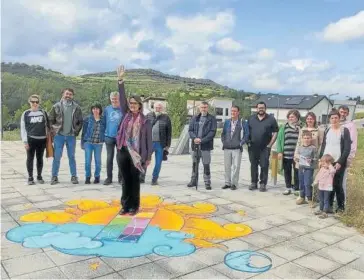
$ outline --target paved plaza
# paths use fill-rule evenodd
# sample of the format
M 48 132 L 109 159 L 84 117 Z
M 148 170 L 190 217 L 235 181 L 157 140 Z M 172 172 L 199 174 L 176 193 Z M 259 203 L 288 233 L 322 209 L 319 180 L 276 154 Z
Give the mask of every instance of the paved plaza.
M 163 164 L 159 186 L 150 186 L 151 167 L 147 174 L 147 183 L 142 185 L 142 206 L 147 209 L 140 219 L 146 222 L 133 242 L 120 241 L 120 237 L 98 238 L 109 221 L 115 217 L 121 192 L 120 185 L 84 185 L 84 154 L 78 143 L 76 153 L 80 184 L 75 186 L 70 183 L 68 160 L 64 152 L 59 178 L 60 184 L 53 186 L 49 185 L 52 160 L 45 160 L 44 178 L 47 184 L 30 186 L 26 184 L 25 152 L 21 142 L 2 142 L 1 158 L 1 278 L 73 279 L 77 278 L 126 279 L 154 278 L 163 279 L 180 278 L 203 279 L 278 279 L 282 278 L 309 279 L 364 279 L 364 236 L 345 226 L 332 217 L 322 221 L 313 215 L 313 210 L 306 205 L 297 206 L 293 195 L 283 196 L 283 178 L 279 178 L 276 186 L 269 184 L 267 193 L 247 190 L 250 180 L 249 163 L 246 150 L 243 155 L 238 191 L 222 190 L 224 184 L 223 155 L 219 144 L 215 144 L 212 160 L 212 191 L 206 191 L 201 178 L 198 190 L 186 188 L 191 172 L 191 159 L 189 155 L 172 156 Z M 106 160 L 106 150 L 103 151 L 103 164 Z M 104 163 L 102 180 L 106 172 Z

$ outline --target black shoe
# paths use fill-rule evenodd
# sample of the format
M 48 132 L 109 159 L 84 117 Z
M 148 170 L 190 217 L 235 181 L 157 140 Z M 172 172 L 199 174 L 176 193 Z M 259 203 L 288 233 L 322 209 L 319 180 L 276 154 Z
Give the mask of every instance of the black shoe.
M 37 182 L 40 184 L 44 184 L 45 183 L 42 177 L 43 176 L 37 176 Z
M 212 189 L 211 186 L 212 185 L 206 184 L 205 186 L 206 190 L 211 190 Z
M 94 183 L 95 184 L 99 184 L 100 182 L 100 177 L 95 177 L 93 184 Z
M 54 185 L 59 183 L 58 178 L 57 176 L 53 176 L 51 180 L 51 185 Z
M 157 179 L 153 179 L 151 183 L 152 186 L 154 186 L 158 185 L 158 183 Z
M 72 176 L 71 179 L 71 183 L 74 184 L 79 184 L 78 178 L 76 176 Z
M 262 192 L 266 192 L 267 191 L 266 186 L 265 184 L 260 184 L 260 186 L 259 191 Z
M 191 182 L 187 184 L 187 187 L 191 188 L 192 187 L 196 187 L 197 184 L 195 182 Z
M 228 189 L 232 187 L 228 185 L 227 185 L 225 185 L 221 188 L 224 189 Z
M 28 185 L 35 185 L 35 183 L 33 177 L 29 177 L 28 180 Z
M 234 185 L 232 185 L 231 188 L 231 190 L 236 190 L 238 188 Z
M 90 177 L 86 177 L 85 184 L 91 184 L 91 178 Z
M 103 184 L 104 185 L 108 185 L 112 184 L 112 179 L 110 178 L 106 178 Z
M 127 210 L 123 208 L 119 211 L 119 215 L 124 215 L 128 214 L 128 210 Z
M 136 215 L 138 212 L 138 210 L 136 209 L 130 209 L 129 211 L 129 215 L 132 216 Z
M 252 183 L 249 188 L 249 190 L 257 190 L 258 189 L 257 184 L 253 183 Z
M 145 183 L 145 179 L 144 178 L 142 179 L 141 177 L 140 182 L 142 184 L 144 184 Z

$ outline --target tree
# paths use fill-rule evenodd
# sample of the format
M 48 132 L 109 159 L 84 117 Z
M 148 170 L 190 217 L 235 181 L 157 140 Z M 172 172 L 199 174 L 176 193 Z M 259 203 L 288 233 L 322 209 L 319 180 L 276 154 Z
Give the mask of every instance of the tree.
M 13 118 L 14 122 L 15 122 L 19 123 L 22 115 L 25 110 L 29 109 L 29 105 L 28 104 L 24 104 L 23 106 L 22 104 L 22 107 L 15 111 L 14 116 L 14 120 Z
M 9 109 L 6 107 L 8 106 L 2 105 L 1 109 L 2 111 L 2 124 L 1 122 L 2 126 L 3 126 L 7 124 L 11 121 L 11 117 L 9 113 Z
M 167 112 L 171 120 L 172 126 L 173 137 L 179 137 L 183 129 L 183 127 L 186 123 L 188 113 L 187 104 L 187 95 L 180 91 L 177 92 L 171 93 L 168 95 L 167 102 Z
M 49 100 L 47 100 L 43 102 L 42 101 L 41 108 L 48 113 L 50 112 L 53 105 L 53 103 Z

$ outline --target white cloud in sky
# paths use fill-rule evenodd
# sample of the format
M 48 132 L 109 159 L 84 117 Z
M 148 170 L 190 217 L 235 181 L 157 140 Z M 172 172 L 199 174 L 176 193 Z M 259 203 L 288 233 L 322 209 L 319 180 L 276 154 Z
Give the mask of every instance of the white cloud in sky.
M 259 50 L 257 54 L 257 58 L 260 59 L 273 59 L 275 55 L 275 51 L 271 49 L 266 48 L 262 48 L 264 49 Z
M 239 52 L 243 50 L 243 46 L 240 43 L 229 37 L 225 38 L 224 38 L 218 41 L 216 44 L 217 49 L 223 52 Z
M 364 38 L 364 10 L 352 16 L 343 18 L 333 23 L 328 24 L 324 29 L 321 35 L 323 40 L 331 42 L 339 43 L 360 38 Z

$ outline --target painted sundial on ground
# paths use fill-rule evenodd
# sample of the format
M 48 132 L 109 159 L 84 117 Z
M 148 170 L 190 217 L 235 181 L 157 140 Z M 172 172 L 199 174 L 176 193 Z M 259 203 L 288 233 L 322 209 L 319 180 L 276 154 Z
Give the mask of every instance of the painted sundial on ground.
M 44 248 L 51 247 L 58 251 L 66 254 L 84 256 L 98 256 L 118 258 L 131 258 L 155 254 L 167 257 L 176 257 L 190 255 L 200 248 L 207 248 L 218 247 L 226 250 L 225 263 L 229 268 L 245 272 L 260 273 L 269 270 L 272 265 L 270 257 L 250 250 L 230 252 L 216 240 L 228 240 L 248 235 L 253 231 L 248 225 L 232 223 L 222 225 L 210 219 L 209 216 L 218 210 L 215 204 L 199 202 L 192 205 L 163 202 L 161 197 L 153 195 L 148 195 L 141 198 L 141 211 L 135 216 L 119 216 L 120 204 L 117 200 L 109 202 L 96 200 L 75 200 L 67 202 L 64 211 L 36 212 L 24 215 L 20 219 L 24 224 L 7 232 L 6 236 L 10 241 L 19 243 L 28 248 Z

